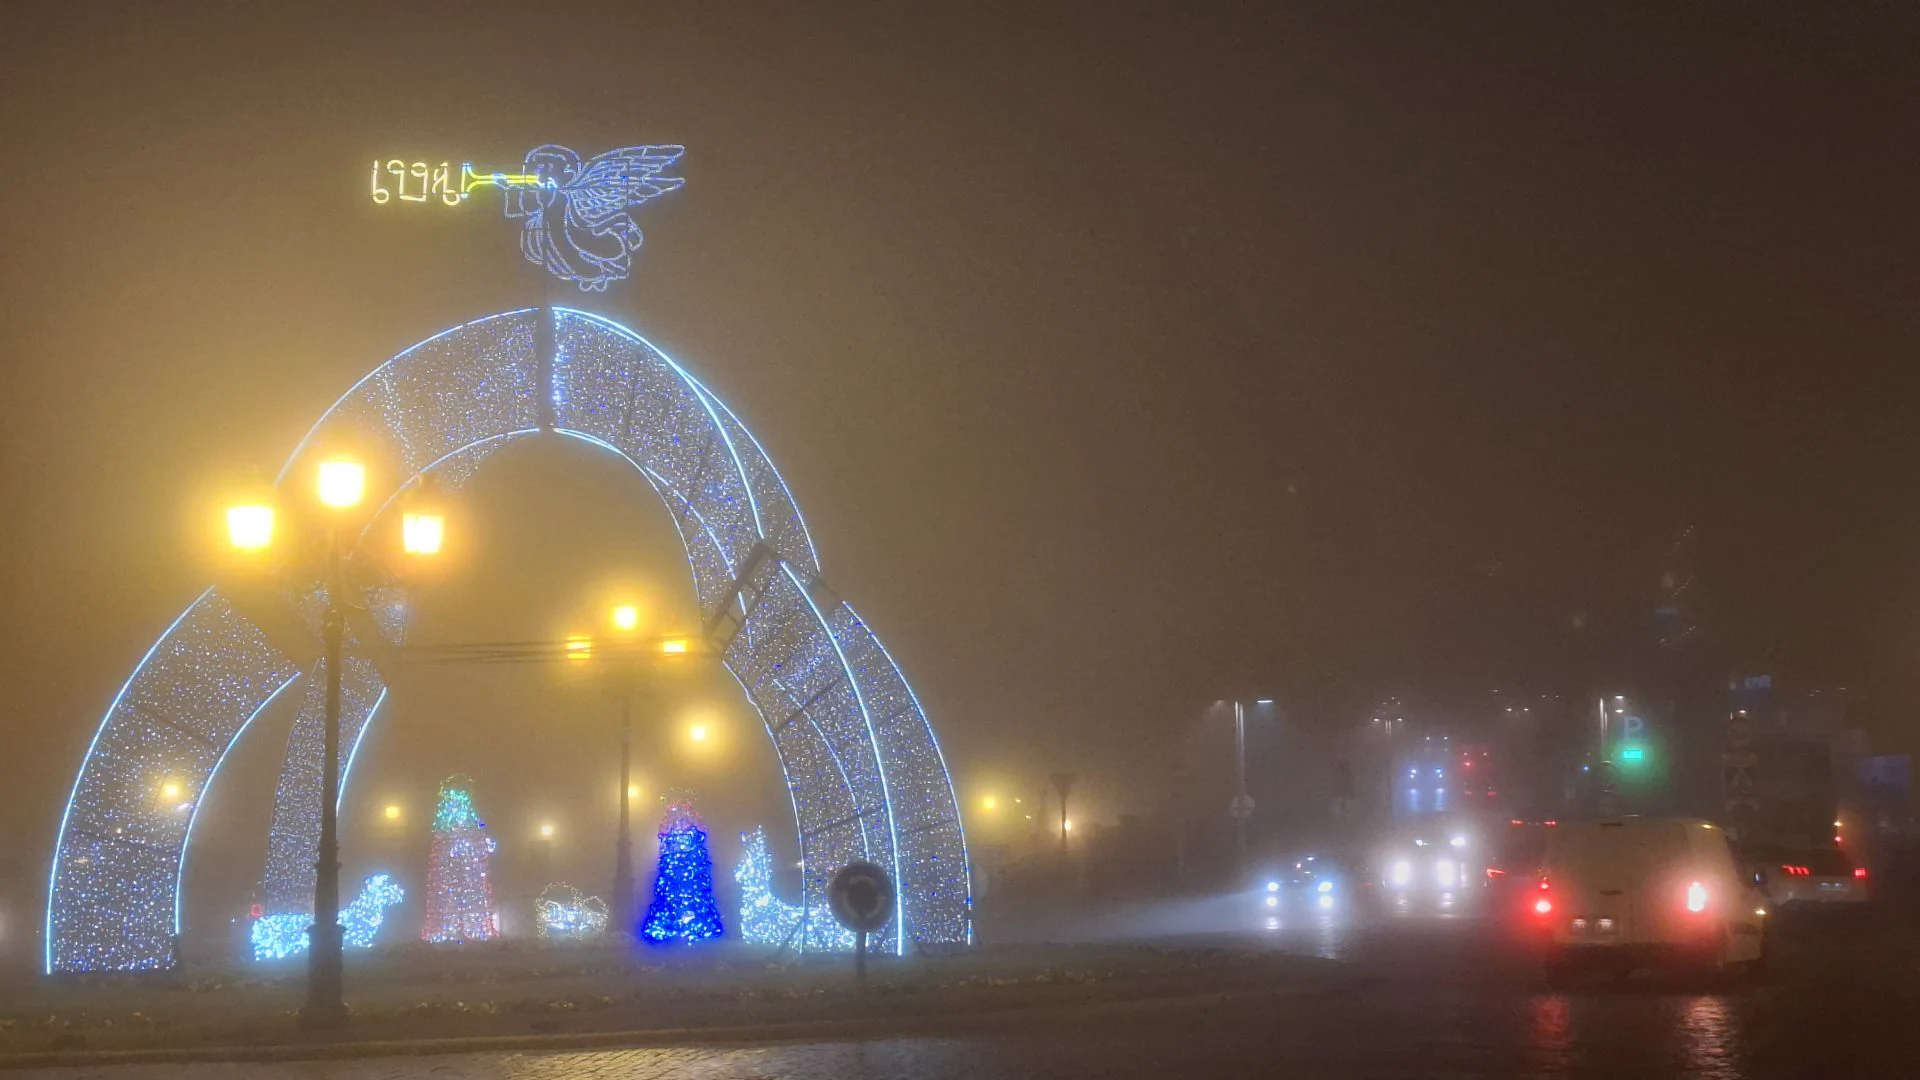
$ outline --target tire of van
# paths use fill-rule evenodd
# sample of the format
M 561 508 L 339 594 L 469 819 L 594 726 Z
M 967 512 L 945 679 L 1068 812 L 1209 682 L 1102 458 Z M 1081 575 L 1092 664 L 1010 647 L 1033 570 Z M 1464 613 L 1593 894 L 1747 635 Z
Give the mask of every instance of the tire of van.
M 1747 981 L 1759 981 L 1765 978 L 1771 946 L 1772 931 L 1770 923 L 1762 926 L 1759 952 L 1757 957 L 1740 965 L 1740 974 Z

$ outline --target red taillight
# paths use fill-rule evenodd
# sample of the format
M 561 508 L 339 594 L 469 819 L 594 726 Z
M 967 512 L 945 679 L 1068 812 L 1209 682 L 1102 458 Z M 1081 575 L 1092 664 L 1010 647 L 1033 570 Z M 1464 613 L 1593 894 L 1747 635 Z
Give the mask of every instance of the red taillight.
M 1495 867 L 1486 867 L 1486 876 L 1491 879 L 1497 877 L 1504 876 L 1506 872 L 1503 869 Z
M 1853 877 L 1857 879 L 1866 879 L 1869 873 L 1865 867 L 1856 867 L 1853 871 Z
M 1533 909 L 1537 915 L 1544 916 L 1550 914 L 1553 909 L 1553 905 L 1550 899 L 1546 897 L 1540 897 L 1534 902 Z
M 1557 826 L 1558 823 L 1557 820 L 1546 820 L 1543 824 L 1549 827 Z
M 1789 876 L 1810 876 L 1811 872 L 1809 867 L 1801 865 L 1787 865 L 1783 864 L 1780 869 Z
M 1692 882 L 1686 890 L 1686 905 L 1689 912 L 1696 913 L 1703 912 L 1707 906 L 1708 897 L 1707 890 L 1701 882 Z

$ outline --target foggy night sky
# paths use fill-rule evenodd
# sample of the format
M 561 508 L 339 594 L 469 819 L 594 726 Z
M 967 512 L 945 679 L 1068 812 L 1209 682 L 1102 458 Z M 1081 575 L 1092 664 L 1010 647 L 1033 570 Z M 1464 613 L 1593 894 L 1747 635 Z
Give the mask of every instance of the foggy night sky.
M 1609 669 L 1617 642 L 1643 631 L 1664 549 L 1682 525 L 1698 525 L 1703 633 L 1745 669 L 1855 690 L 1882 749 L 1918 750 L 1920 319 L 1920 14 L 1889 7 L 1886 18 L 1706 5 L 1665 15 L 1417 5 L 504 5 L 11 4 L 0 12 L 0 144 L 8 166 L 0 228 L 0 537 L 1 835 L 36 875 L 88 737 L 133 663 L 210 576 L 187 517 L 217 476 L 277 466 L 327 405 L 380 361 L 448 325 L 526 304 L 566 299 L 627 322 L 685 364 L 748 422 L 796 492 L 833 585 L 875 626 L 916 685 L 960 777 L 1074 767 L 1109 812 L 1159 782 L 1154 753 L 1207 701 L 1237 693 L 1336 703 L 1409 687 L 1451 693 Z M 603 297 L 553 291 L 484 192 L 459 210 L 369 203 L 366 165 L 377 156 L 508 165 L 546 141 L 592 153 L 637 142 L 684 142 L 686 188 L 640 211 L 647 238 L 632 279 Z M 1574 611 L 1590 611 L 1590 644 L 1569 628 Z

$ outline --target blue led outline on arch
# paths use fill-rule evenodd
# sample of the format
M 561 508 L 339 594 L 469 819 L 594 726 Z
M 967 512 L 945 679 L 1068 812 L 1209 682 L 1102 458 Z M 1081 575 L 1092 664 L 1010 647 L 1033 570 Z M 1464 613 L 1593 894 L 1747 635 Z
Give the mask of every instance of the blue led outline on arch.
M 892 874 L 895 891 L 896 955 L 905 955 L 905 910 L 902 904 L 899 843 L 889 783 L 877 733 L 854 671 L 832 630 L 831 625 L 790 566 L 782 562 L 781 567 L 818 619 L 846 675 L 866 726 L 877 773 L 881 783 L 891 841 Z
M 44 974 L 52 975 L 54 942 L 53 921 L 55 895 L 65 835 L 74 803 L 87 772 L 87 765 L 93 761 L 97 744 L 127 692 L 144 671 L 159 649 L 171 636 L 175 630 L 215 592 L 214 587 L 208 587 L 173 620 L 147 651 L 111 702 L 89 745 L 61 818 L 48 881 L 48 896 L 44 927 Z
M 554 433 L 579 440 L 612 453 L 624 461 L 643 477 L 664 501 L 669 495 L 683 503 L 689 514 L 699 522 L 700 530 L 714 546 L 729 575 L 736 573 L 733 561 L 704 518 L 690 501 L 680 496 L 678 487 L 648 467 L 640 464 L 619 447 L 597 436 L 571 428 L 554 427 Z M 693 558 L 682 535 L 683 548 L 686 552 L 689 569 L 693 570 Z M 700 604 L 696 589 L 696 608 Z
M 381 679 L 381 689 L 362 724 L 348 753 L 347 760 L 342 767 L 335 809 L 337 815 L 345 802 L 347 787 L 352 774 L 352 769 L 361 745 L 364 741 L 389 693 L 389 689 Z
M 554 433 L 580 440 L 613 453 L 634 468 L 662 497 L 671 494 L 683 502 L 691 515 L 700 522 L 702 532 L 714 546 L 729 572 L 733 573 L 733 565 L 726 551 L 691 501 L 679 496 L 679 489 L 649 467 L 642 465 L 619 447 L 604 439 L 575 429 L 556 427 Z M 796 833 L 803 850 L 803 864 L 810 834 L 801 823 L 797 797 L 783 752 L 760 704 L 729 663 L 723 657 L 723 666 L 741 687 L 747 699 L 760 715 L 780 763 L 795 818 Z M 851 670 L 833 637 L 831 628 L 795 578 L 796 592 L 808 603 L 829 643 L 833 644 L 847 683 L 854 693 L 868 727 L 870 741 L 873 737 L 872 725 Z M 843 788 L 847 792 L 849 805 L 858 810 L 859 798 L 841 755 L 813 717 L 805 716 L 808 725 L 812 728 L 839 774 Z M 897 832 L 893 820 L 893 810 L 877 743 L 872 743 L 869 747 L 873 752 L 877 772 L 881 777 L 889 830 L 897 850 Z M 863 823 L 857 832 L 863 854 L 871 855 L 871 844 Z M 896 849 L 893 857 L 896 879 L 898 875 L 898 853 Z M 690 550 L 687 554 L 688 566 L 692 569 L 692 558 Z M 896 901 L 898 897 L 899 884 L 896 880 Z M 803 897 L 805 892 L 803 876 Z M 781 566 L 786 569 L 783 559 Z
M 715 406 L 728 415 L 752 444 L 759 457 L 781 488 L 800 528 L 801 535 L 815 572 L 820 572 L 820 558 L 802 511 L 790 487 L 764 447 L 750 429 L 724 401 L 696 379 L 689 375 L 697 390 Z
M 709 415 L 715 432 L 720 438 L 732 459 L 751 513 L 756 535 L 765 540 L 766 532 L 748 475 L 730 436 L 712 406 L 700 392 L 697 381 L 669 355 L 643 336 L 625 326 L 599 315 L 556 305 L 553 309 L 555 313 L 565 312 L 602 325 L 633 340 L 660 358 L 687 386 L 694 398 Z M 554 369 L 557 374 L 559 358 L 557 354 Z
M 185 870 L 191 853 L 191 840 L 195 826 L 222 766 L 256 719 L 263 713 L 288 689 L 304 677 L 304 671 L 297 671 L 253 710 L 235 732 L 203 781 L 181 843 L 180 857 L 177 862 L 174 898 L 174 935 L 183 933 L 182 903 Z
M 310 443 L 332 417 L 362 386 L 393 365 L 429 344 L 468 328 L 497 320 L 539 311 L 539 307 L 527 307 L 481 317 L 443 330 L 415 343 L 376 367 L 354 382 L 321 416 L 297 445 L 274 480 L 274 487 L 282 486 L 287 480 L 293 466 L 309 448 Z
M 972 907 L 970 851 L 968 847 L 952 776 L 931 720 L 901 667 L 872 628 L 850 603 L 843 599 L 841 603 L 866 632 L 866 636 L 885 658 L 906 690 L 927 732 L 948 787 L 954 822 L 962 850 L 961 866 L 966 900 L 966 909 L 970 912 Z M 972 918 L 965 918 L 966 943 L 971 944 L 973 940 Z

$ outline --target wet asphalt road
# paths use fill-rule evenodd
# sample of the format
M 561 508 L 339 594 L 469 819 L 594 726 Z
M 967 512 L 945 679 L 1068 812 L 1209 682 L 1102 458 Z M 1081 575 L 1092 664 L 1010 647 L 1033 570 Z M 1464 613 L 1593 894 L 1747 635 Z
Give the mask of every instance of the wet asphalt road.
M 266 1066 L 160 1066 L 51 1072 L 55 1077 L 109 1076 L 124 1080 L 242 1077 L 466 1078 L 659 1077 L 819 1080 L 1070 1077 L 1446 1077 L 1450 1076 L 1737 1077 L 1920 1077 L 1920 938 L 1889 920 L 1781 924 L 1770 972 L 1759 984 L 1716 987 L 1642 972 L 1621 985 L 1597 981 L 1560 993 L 1546 991 L 1522 952 L 1504 943 L 1488 919 L 1410 910 L 1357 920 L 1311 913 L 1286 919 L 1278 929 L 1254 924 L 1232 940 L 1336 959 L 1354 975 L 1336 992 L 1273 994 L 1020 1019 L 990 1033 L 827 1042 L 550 1053 L 509 1053 Z

